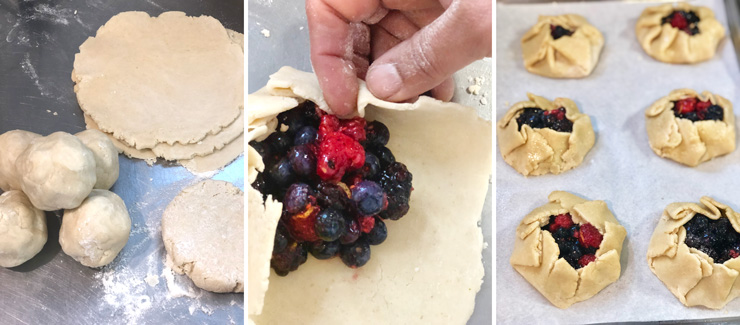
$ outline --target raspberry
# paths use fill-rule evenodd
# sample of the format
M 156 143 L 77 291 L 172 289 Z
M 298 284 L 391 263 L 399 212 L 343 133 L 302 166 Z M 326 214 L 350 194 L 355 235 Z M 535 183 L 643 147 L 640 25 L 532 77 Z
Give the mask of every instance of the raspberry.
M 589 247 L 598 248 L 604 236 L 592 225 L 587 223 L 588 224 L 582 224 L 580 228 L 580 238 L 581 242 L 584 247 Z
M 560 228 L 570 228 L 573 224 L 571 217 L 569 213 L 565 213 L 567 214 L 561 214 L 556 216 L 549 226 L 549 230 L 552 234 Z
M 694 112 L 696 108 L 697 100 L 696 98 L 686 98 L 675 102 L 675 106 L 674 109 L 677 113 L 682 114 L 688 113 L 690 112 Z
M 364 165 L 365 153 L 364 148 L 356 141 L 344 134 L 335 132 L 324 136 L 320 142 L 318 147 L 317 162 L 317 174 L 323 180 L 339 181 L 344 176 L 345 172 L 359 169 Z
M 339 132 L 349 136 L 356 141 L 360 142 L 366 140 L 366 133 L 365 129 L 366 125 L 366 120 L 359 117 L 348 120 L 344 120 L 340 122 L 340 127 Z
M 740 256 L 740 252 L 736 250 L 732 249 L 729 252 L 729 256 L 732 258 L 738 258 L 736 257 Z
M 319 140 L 321 140 L 328 135 L 337 132 L 339 129 L 339 124 L 340 124 L 339 120 L 336 116 L 330 115 L 323 115 L 321 118 L 321 122 L 319 126 L 318 132 Z
M 300 213 L 291 215 L 288 221 L 289 226 L 288 227 L 291 234 L 296 240 L 310 242 L 320 240 L 315 231 L 316 216 L 319 212 L 319 208 L 311 204 L 310 204 Z
M 371 216 L 362 216 L 358 218 L 358 220 L 361 232 L 364 233 L 368 233 L 374 228 L 375 224 L 375 218 Z
M 581 256 L 582 257 L 578 260 L 578 264 L 582 267 L 583 267 L 596 260 L 596 256 L 592 254 L 588 254 Z
M 670 21 L 671 26 L 680 29 L 684 29 L 688 27 L 688 22 L 685 16 L 683 15 L 679 12 L 674 12 L 674 13 Z

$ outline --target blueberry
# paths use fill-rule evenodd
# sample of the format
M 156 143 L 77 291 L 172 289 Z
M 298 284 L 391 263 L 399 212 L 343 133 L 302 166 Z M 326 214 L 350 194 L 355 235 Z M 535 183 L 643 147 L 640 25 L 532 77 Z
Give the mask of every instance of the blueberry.
M 564 28 L 561 26 L 556 26 L 553 28 L 551 28 L 551 36 L 552 36 L 554 40 L 556 40 L 564 36 L 568 36 L 572 35 L 573 32 Z
M 343 188 L 337 184 L 329 182 L 320 182 L 316 188 L 316 198 L 322 207 L 332 208 L 336 210 L 345 210 L 351 206 L 351 201 Z
M 269 145 L 271 153 L 279 155 L 284 154 L 290 147 L 292 143 L 292 137 L 291 137 L 285 133 L 281 132 L 275 132 L 271 134 L 264 140 L 265 144 Z
M 696 14 L 694 11 L 688 11 L 683 13 L 689 24 L 699 23 L 700 19 Z
M 384 222 L 380 218 L 376 218 L 374 227 L 370 232 L 365 235 L 365 238 L 370 245 L 378 245 L 384 242 L 387 237 L 387 228 Z
M 558 228 L 552 235 L 556 240 L 561 239 L 565 239 L 572 238 L 573 233 L 571 232 L 570 228 Z
M 386 147 L 376 147 L 372 148 L 373 152 L 372 152 L 380 161 L 381 167 L 384 168 L 392 163 L 396 161 L 394 156 L 392 152 Z
M 387 127 L 382 123 L 378 121 L 371 121 L 366 126 L 366 143 L 371 145 L 380 146 L 386 146 L 389 140 L 390 133 Z
M 295 177 L 295 175 L 292 169 L 289 159 L 286 156 L 269 167 L 268 174 L 273 181 L 279 186 L 283 188 L 291 184 Z
M 299 146 L 295 146 L 290 149 L 288 156 L 292 168 L 294 172 L 298 175 L 303 176 L 307 176 L 316 174 L 316 159 L 312 151 L 308 145 L 301 145 Z
M 519 116 L 516 119 L 518 125 L 518 129 L 521 130 L 521 127 L 526 124 L 533 128 L 543 128 L 545 124 L 544 119 L 543 110 L 538 108 L 528 107 L 523 109 Z
M 339 251 L 342 245 L 337 241 L 328 242 L 324 241 L 318 241 L 310 244 L 310 251 L 311 255 L 320 260 L 328 259 L 334 257 Z
M 295 270 L 307 260 L 308 253 L 304 246 L 295 242 L 291 242 L 283 252 L 272 255 L 271 266 L 279 276 L 285 276 L 290 272 Z
M 707 110 L 705 114 L 705 120 L 723 120 L 724 115 L 724 111 L 721 106 L 715 105 L 711 105 Z
M 338 211 L 330 208 L 322 210 L 318 213 L 314 227 L 316 234 L 321 240 L 328 241 L 333 241 L 339 239 L 344 232 L 346 226 L 344 216 Z
M 314 142 L 318 136 L 317 129 L 312 126 L 304 126 L 297 131 L 294 140 L 294 145 L 302 145 Z
M 286 211 L 291 214 L 295 214 L 299 213 L 304 210 L 304 209 L 309 202 L 309 197 L 311 193 L 311 189 L 309 185 L 302 183 L 293 183 L 288 189 L 283 200 L 283 206 Z
M 340 250 L 340 256 L 345 265 L 353 268 L 360 267 L 364 265 L 369 261 L 370 257 L 370 247 L 368 243 L 364 240 L 361 239 L 350 245 L 343 245 Z
M 270 146 L 263 142 L 252 141 L 248 144 L 252 147 L 260 154 L 260 156 L 264 158 L 270 156 L 271 154 L 270 150 Z
M 273 253 L 274 254 L 283 252 L 289 245 L 289 237 L 287 229 L 283 226 L 279 224 L 276 233 L 274 240 Z
M 380 160 L 375 155 L 371 153 L 366 151 L 365 154 L 365 163 L 362 168 L 362 173 L 365 179 L 376 180 L 378 175 L 381 168 Z
M 362 181 L 354 185 L 351 190 L 352 194 L 352 199 L 356 205 L 359 213 L 365 216 L 372 216 L 377 214 L 382 210 L 384 203 L 384 197 L 383 188 L 375 182 L 365 180 L 367 181 Z
M 683 116 L 683 118 L 688 119 L 692 121 L 697 121 L 699 120 L 698 116 L 696 112 L 690 112 L 682 114 Z
M 340 243 L 345 245 L 353 243 L 358 240 L 362 233 L 361 233 L 359 225 L 356 220 L 352 219 L 348 221 L 347 220 L 344 234 L 339 239 Z

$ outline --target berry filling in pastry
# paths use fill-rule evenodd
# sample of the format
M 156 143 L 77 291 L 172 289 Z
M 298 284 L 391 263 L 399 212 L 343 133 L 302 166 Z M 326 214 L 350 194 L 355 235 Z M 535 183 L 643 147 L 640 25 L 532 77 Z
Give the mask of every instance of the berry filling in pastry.
M 672 12 L 671 14 L 667 16 L 662 18 L 661 24 L 669 24 L 673 27 L 678 29 L 690 35 L 694 35 L 699 33 L 698 24 L 700 19 L 694 11 L 677 10 Z
M 364 266 L 370 260 L 370 245 L 378 245 L 385 241 L 388 233 L 384 220 L 398 220 L 408 212 L 410 195 L 412 190 L 412 175 L 403 163 L 397 162 L 392 152 L 386 147 L 390 136 L 388 128 L 379 121 L 368 122 L 360 117 L 341 120 L 316 108 L 315 104 L 307 101 L 297 108 L 278 114 L 278 121 L 288 130 L 273 133 L 261 142 L 251 141 L 250 145 L 262 156 L 265 165 L 264 172 L 258 174 L 252 186 L 266 196 L 271 195 L 284 206 L 275 237 L 271 266 L 278 275 L 285 276 L 305 262 L 309 253 L 318 259 L 327 259 L 337 256 L 348 266 L 354 268 Z
M 563 132 L 572 132 L 573 122 L 567 119 L 565 115 L 566 111 L 564 107 L 561 107 L 555 110 L 549 110 L 549 111 L 538 108 L 530 107 L 524 109 L 516 119 L 520 131 L 523 124 L 526 124 L 533 128 L 549 128 L 556 131 Z
M 596 259 L 595 254 L 602 242 L 603 236 L 598 229 L 589 223 L 581 224 L 575 224 L 572 219 L 569 213 L 550 216 L 550 222 L 541 228 L 544 231 L 549 231 L 555 240 L 560 250 L 559 258 L 564 258 L 574 269 L 578 269 L 587 265 Z
M 736 232 L 728 218 L 722 217 L 716 220 L 711 219 L 702 214 L 697 213 L 693 218 L 684 225 L 686 232 L 685 242 L 687 246 L 701 251 L 708 255 L 717 263 L 721 264 L 730 259 L 737 258 L 740 254 L 740 235 Z
M 552 36 L 554 40 L 556 40 L 564 36 L 570 36 L 575 32 L 570 30 L 566 29 L 561 26 L 557 25 L 552 25 L 551 23 L 550 27 L 551 35 Z
M 688 119 L 692 121 L 713 120 L 723 120 L 724 116 L 724 112 L 723 108 L 717 105 L 713 105 L 709 100 L 705 101 L 700 101 L 696 98 L 686 98 L 674 102 L 673 110 L 676 117 Z

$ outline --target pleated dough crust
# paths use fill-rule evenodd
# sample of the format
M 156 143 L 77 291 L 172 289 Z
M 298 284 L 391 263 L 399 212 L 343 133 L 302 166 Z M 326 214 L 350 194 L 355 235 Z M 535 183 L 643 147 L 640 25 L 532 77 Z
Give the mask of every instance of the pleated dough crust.
M 489 182 L 491 167 L 491 123 L 479 118 L 475 110 L 458 104 L 442 102 L 423 96 L 414 104 L 400 104 L 381 101 L 373 96 L 362 82 L 358 100 L 358 114 L 368 119 L 382 121 L 391 131 L 389 147 L 399 161 L 405 163 L 414 176 L 414 188 L 408 214 L 401 219 L 388 224 L 389 235 L 385 243 L 372 247 L 372 257 L 366 265 L 357 269 L 348 268 L 338 259 L 321 261 L 311 258 L 297 270 L 282 278 L 271 272 L 261 315 L 250 315 L 249 319 L 257 324 L 371 324 L 464 324 L 473 312 L 476 294 L 480 288 L 484 271 L 481 259 L 484 238 L 478 225 Z M 266 88 L 248 96 L 248 140 L 262 140 L 277 127 L 276 115 L 308 99 L 327 111 L 315 74 L 284 67 L 272 75 Z M 250 147 L 248 151 L 248 176 L 250 184 L 264 166 L 259 155 Z M 270 206 L 278 202 L 263 202 L 260 196 L 250 199 L 249 206 Z M 260 270 L 271 261 L 266 257 L 262 263 L 250 264 L 250 274 L 253 267 Z M 249 228 L 267 226 L 256 222 L 249 215 Z M 273 245 L 271 236 L 265 245 Z
M 620 257 L 623 242 L 626 236 L 626 231 L 615 218 L 604 201 L 589 201 L 567 192 L 555 191 L 548 196 L 549 203 L 535 209 L 526 216 L 517 228 L 514 249 L 509 263 L 534 287 L 554 305 L 559 308 L 567 308 L 573 304 L 590 298 L 619 278 L 621 270 Z M 604 235 L 599 249 L 595 252 L 596 260 L 583 267 L 576 270 L 564 258 L 558 258 L 560 250 L 551 233 L 540 228 L 547 224 L 550 216 L 565 213 L 570 213 L 575 224 L 590 223 Z
M 723 97 L 705 91 L 700 94 L 690 89 L 677 89 L 652 104 L 646 111 L 646 125 L 650 147 L 658 156 L 671 159 L 682 164 L 693 167 L 719 156 L 727 154 L 735 150 L 736 143 L 735 134 L 735 119 L 731 102 Z M 697 98 L 701 101 L 709 100 L 713 104 L 718 105 L 724 109 L 724 121 L 712 120 L 694 121 L 676 117 L 673 112 L 674 102 L 686 98 Z
M 737 281 L 740 274 L 740 259 L 736 258 L 728 260 L 721 264 L 715 263 L 711 257 L 697 249 L 688 247 L 685 243 L 686 231 L 683 225 L 690 221 L 698 212 L 714 220 L 724 217 L 729 219 L 735 231 L 740 232 L 740 215 L 729 207 L 706 196 L 700 199 L 701 204 L 681 202 L 669 204 L 664 211 L 655 229 L 649 244 L 647 255 L 648 265 L 652 271 L 680 301 L 685 306 L 702 306 L 714 309 L 721 309 L 729 302 L 740 295 L 740 281 Z
M 725 35 L 725 28 L 715 18 L 713 11 L 709 8 L 692 6 L 682 1 L 674 6 L 670 3 L 646 8 L 639 17 L 635 28 L 638 41 L 647 54 L 660 61 L 668 63 L 690 64 L 708 60 L 714 56 L 719 43 Z M 663 18 L 671 14 L 675 10 L 694 11 L 700 20 L 697 24 L 700 33 L 694 35 L 690 35 L 668 24 L 661 24 Z
M 584 17 L 574 14 L 566 14 L 558 16 L 540 16 L 537 23 L 522 37 L 521 42 L 525 68 L 532 73 L 552 78 L 582 78 L 590 75 L 597 63 L 604 44 L 604 38 L 600 31 L 590 24 Z M 555 40 L 551 35 L 550 25 L 560 26 L 574 32 L 569 36 L 564 36 Z
M 532 175 L 540 175 L 548 173 L 558 174 L 580 165 L 586 155 L 594 145 L 595 136 L 589 116 L 581 113 L 576 105 L 572 100 L 565 98 L 557 98 L 552 102 L 542 97 L 527 92 L 529 101 L 524 101 L 514 104 L 497 124 L 498 140 L 499 149 L 505 161 L 518 172 L 525 176 Z M 573 122 L 572 132 L 561 132 L 546 128 L 533 128 L 528 125 L 523 125 L 520 131 L 516 119 L 524 109 L 530 107 L 535 107 L 545 110 L 554 110 L 564 106 L 566 110 L 566 118 Z

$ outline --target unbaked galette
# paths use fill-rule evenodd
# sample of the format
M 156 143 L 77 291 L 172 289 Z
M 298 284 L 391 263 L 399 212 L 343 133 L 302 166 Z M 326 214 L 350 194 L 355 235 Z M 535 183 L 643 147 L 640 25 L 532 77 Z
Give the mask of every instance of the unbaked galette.
M 650 146 L 657 155 L 694 167 L 715 157 L 731 153 L 735 148 L 735 121 L 732 105 L 728 100 L 718 95 L 705 91 L 700 94 L 690 89 L 679 89 L 673 91 L 650 106 L 645 113 L 647 130 Z
M 619 223 L 609 209 L 604 201 L 589 201 L 567 192 L 555 191 L 548 196 L 549 203 L 535 209 L 526 216 L 517 228 L 514 251 L 510 259 L 511 265 L 533 286 L 554 305 L 560 308 L 566 308 L 573 304 L 590 298 L 619 278 L 621 270 L 620 257 L 623 241 L 626 236 L 626 230 Z

